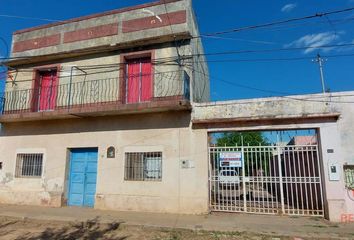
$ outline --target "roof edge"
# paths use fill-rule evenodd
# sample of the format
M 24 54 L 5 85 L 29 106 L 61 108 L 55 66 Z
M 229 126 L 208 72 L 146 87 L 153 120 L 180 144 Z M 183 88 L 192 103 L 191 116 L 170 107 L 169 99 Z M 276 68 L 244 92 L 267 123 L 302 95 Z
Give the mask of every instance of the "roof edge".
M 213 131 L 218 132 L 223 131 L 226 129 L 236 129 L 245 127 L 249 127 L 263 129 L 259 127 L 266 126 L 278 126 L 275 128 L 282 129 L 283 125 L 295 124 L 299 124 L 326 123 L 330 122 L 332 123 L 337 122 L 341 115 L 340 113 L 334 113 L 330 114 L 315 114 L 304 116 L 290 116 L 278 118 L 274 118 L 270 117 L 266 118 L 252 118 L 246 117 L 242 118 L 220 119 L 210 119 L 192 120 L 192 129 L 208 129 L 208 131 Z
M 192 119 L 192 124 L 199 124 L 218 123 L 227 123 L 248 122 L 254 122 L 268 120 L 276 121 L 279 120 L 286 120 L 297 119 L 295 120 L 304 119 L 333 119 L 337 121 L 341 115 L 341 113 L 335 112 L 333 113 L 324 113 L 312 114 L 300 115 L 278 116 L 274 116 L 254 117 L 250 116 L 250 117 L 223 118 L 201 119 Z

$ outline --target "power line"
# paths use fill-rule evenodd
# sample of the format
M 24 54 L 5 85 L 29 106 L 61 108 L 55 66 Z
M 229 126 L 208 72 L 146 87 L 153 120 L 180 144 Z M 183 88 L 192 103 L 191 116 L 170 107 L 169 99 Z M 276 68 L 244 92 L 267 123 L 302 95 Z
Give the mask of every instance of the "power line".
M 236 83 L 226 80 L 212 76 L 211 75 L 204 72 L 199 71 L 194 68 L 187 65 L 183 65 L 186 67 L 207 77 L 210 77 L 222 82 L 226 83 L 230 85 L 247 89 L 259 91 L 267 93 L 278 94 L 291 95 L 292 93 L 276 91 L 272 90 L 263 89 L 245 85 Z M 354 102 L 339 101 L 321 100 L 315 100 L 311 99 L 299 98 L 288 96 L 278 96 L 276 97 L 280 97 L 294 100 L 312 102 L 332 103 L 354 103 Z M 107 73 L 117 71 L 119 71 L 119 69 L 115 69 L 117 70 L 113 70 L 91 73 L 89 74 L 96 74 Z M 83 76 L 86 74 L 81 74 L 83 75 L 74 75 L 77 76 Z
M 350 47 L 354 47 L 354 43 L 348 43 L 346 44 L 335 44 L 331 45 L 315 46 L 297 47 L 279 48 L 255 50 L 248 50 L 228 51 L 221 52 L 207 53 L 203 54 L 207 56 L 218 55 L 226 55 L 233 54 L 252 53 L 263 53 L 272 52 L 293 51 L 304 50 L 313 49 L 332 48 Z
M 272 26 L 277 25 L 293 22 L 305 20 L 321 17 L 325 17 L 330 15 L 342 13 L 352 11 L 354 10 L 354 6 L 350 8 L 343 9 L 319 13 L 318 13 L 311 15 L 300 17 L 282 20 L 256 25 L 247 26 L 228 30 L 211 33 L 202 34 L 197 37 L 206 36 L 210 36 L 221 35 L 234 32 L 238 32 L 247 30 L 251 30 L 259 28 L 263 28 Z M 44 18 L 32 17 L 15 15 L 1 14 L 0 13 L 0 17 L 14 18 L 32 20 L 38 20 L 50 22 L 56 22 L 65 23 L 69 20 L 63 20 Z M 164 5 L 166 6 L 166 4 L 165 0 L 162 1 L 164 1 Z
M 199 54 L 201 53 L 196 54 L 186 55 L 180 57 L 184 59 L 189 58 L 196 56 L 203 56 L 230 55 L 236 54 L 257 53 L 277 52 L 290 51 L 295 51 L 311 49 L 333 48 L 335 48 L 354 47 L 354 43 L 348 43 L 344 44 L 339 44 L 327 45 L 317 46 L 297 47 L 279 48 L 265 49 L 255 50 L 251 49 L 245 50 L 227 51 L 219 52 L 207 53 Z M 157 62 L 160 60 L 164 61 L 168 60 L 175 61 L 179 59 L 175 57 L 165 57 L 163 58 L 154 58 L 155 62 Z M 14 57 L 12 58 L 0 58 L 1 59 L 7 60 L 16 59 L 31 59 L 28 57 Z M 83 54 L 86 51 L 82 51 Z
M 185 55 L 181 57 L 186 58 L 196 56 L 200 56 L 205 55 L 203 56 L 224 55 L 240 54 L 251 53 L 263 53 L 272 52 L 293 51 L 302 50 L 313 49 L 332 48 L 353 47 L 354 43 L 348 43 L 344 44 L 336 44 L 330 45 L 314 46 L 298 47 L 278 48 L 269 49 L 251 50 L 253 49 L 245 50 L 227 51 L 221 52 L 207 53 L 201 54 L 197 54 Z M 0 58 L 0 59 L 5 60 L 26 59 L 30 59 L 30 57 L 12 57 L 10 58 Z M 161 60 L 172 59 L 172 57 L 167 57 L 163 58 L 156 58 L 153 60 Z M 82 51 L 79 53 L 84 53 L 87 51 Z
M 312 19 L 321 17 L 325 17 L 330 15 L 342 13 L 352 11 L 354 10 L 354 7 L 350 7 L 352 8 L 347 8 L 339 10 L 330 11 L 321 13 L 318 13 L 311 15 L 301 17 L 293 18 L 277 21 L 266 23 L 255 25 L 246 26 L 227 30 L 216 32 L 204 34 L 200 34 L 202 35 L 197 37 L 206 36 L 211 36 L 222 35 L 230 33 L 238 32 L 255 29 L 268 27 L 287 23 L 300 21 Z
M 315 18 L 328 16 L 330 15 L 342 13 L 347 12 L 354 10 L 354 7 L 344 9 L 325 12 L 321 13 L 317 13 L 312 15 L 295 18 L 288 19 L 277 21 L 262 24 L 249 26 L 242 27 L 223 31 L 213 33 L 209 33 L 203 34 L 203 36 L 220 35 L 229 33 L 233 32 L 237 32 L 254 29 L 268 27 L 276 25 L 288 23 L 293 22 Z M 55 19 L 43 18 L 24 16 L 14 15 L 4 14 L 0 14 L 0 17 L 10 18 L 14 18 L 32 20 L 39 20 L 49 22 L 56 22 L 65 23 L 69 20 L 61 20 Z M 165 0 L 163 0 L 165 5 L 167 5 L 166 4 Z M 338 20 L 333 20 L 336 21 Z
M 79 67 L 80 70 L 86 70 L 86 72 L 84 73 L 77 74 L 71 75 L 59 75 L 58 78 L 60 79 L 64 78 L 77 77 L 85 77 L 87 76 L 101 74 L 118 72 L 125 68 L 119 65 L 120 64 L 116 64 L 114 65 L 104 66 L 94 65 L 88 66 L 89 68 L 82 67 L 77 66 L 75 67 Z M 14 73 L 25 72 L 31 73 L 34 71 L 31 69 L 24 69 L 22 70 L 15 70 Z M 16 82 L 29 82 L 34 80 L 32 79 L 22 79 L 19 81 L 15 81 Z M 64 72 L 68 72 L 68 71 L 62 69 L 58 70 L 57 71 L 61 73 Z M 173 73 L 176 71 L 166 71 L 162 73 Z M 97 71 L 91 72 L 87 72 L 89 70 L 99 70 Z M 7 83 L 12 83 L 13 81 L 7 81 Z M 6 73 L 7 71 L 3 72 L 1 73 Z
M 191 69 L 205 76 L 206 77 L 212 78 L 221 82 L 234 86 L 247 89 L 254 90 L 267 93 L 277 94 L 292 95 L 291 93 L 282 92 L 270 90 L 263 89 L 237 83 L 222 79 L 223 78 L 216 77 L 209 74 L 202 73 L 201 71 L 197 71 L 196 69 L 188 67 Z M 322 103 L 328 103 L 353 104 L 354 102 L 350 101 L 345 101 L 319 100 L 303 98 L 299 98 L 290 96 L 275 96 L 277 97 L 294 100 L 299 101 L 311 102 Z
M 253 25 L 244 27 L 237 28 L 229 30 L 212 33 L 202 34 L 199 36 L 195 36 L 191 38 L 208 37 L 216 37 L 217 35 L 221 35 L 233 32 L 237 32 L 262 28 L 269 27 L 276 25 L 305 20 L 311 19 L 319 17 L 325 17 L 329 21 L 328 17 L 329 15 L 341 13 L 350 11 L 354 10 L 354 7 L 350 7 L 352 8 L 348 8 L 334 11 L 332 11 L 322 13 L 318 13 L 311 15 L 302 17 L 294 18 L 278 21 L 267 23 L 257 25 Z M 2 14 L 0 17 L 9 17 L 27 19 L 31 19 L 47 21 L 54 22 L 67 22 L 65 21 L 56 20 L 52 19 L 40 18 L 27 17 L 11 15 L 6 15 Z M 4 60 L 19 59 L 26 59 L 29 57 L 17 57 L 15 58 L 0 58 L 0 59 Z M 164 2 L 164 4 L 168 19 L 169 19 L 168 11 L 167 9 L 166 2 Z M 169 23 L 169 25 L 171 29 L 171 33 L 173 34 L 171 23 Z M 176 45 L 177 51 L 177 53 L 180 57 L 179 52 L 177 46 Z M 311 49 L 311 46 L 307 47 Z M 317 47 L 315 48 L 319 48 L 321 47 Z
M 238 32 L 248 30 L 261 28 L 268 27 L 281 24 L 298 21 L 310 19 L 320 17 L 326 17 L 329 15 L 341 13 L 350 11 L 354 10 L 354 7 L 350 8 L 339 10 L 321 13 L 316 13 L 316 14 L 303 17 L 301 17 L 289 19 L 278 21 L 257 25 L 253 25 L 234 29 L 218 32 L 212 33 L 202 34 L 199 36 L 194 36 L 191 38 L 208 37 L 215 37 L 215 36 L 233 32 Z M 13 57 L 11 58 L 0 58 L 0 59 L 4 60 L 21 59 L 28 59 L 28 57 Z M 43 20 L 54 21 L 56 20 L 47 19 L 41 19 Z M 74 52 L 78 52 L 83 53 L 86 51 L 71 51 Z M 319 47 L 312 47 L 310 46 L 306 48 L 321 48 Z M 171 24 L 170 25 L 172 34 L 174 33 L 173 32 Z M 165 8 L 167 13 L 167 8 L 165 3 Z M 1 16 L 11 16 L 9 15 L 0 15 Z M 20 16 L 13 16 L 16 17 L 22 17 Z M 88 51 L 92 52 L 92 49 Z M 64 21 L 59 21 L 62 22 Z
M 312 60 L 314 57 L 295 57 L 291 58 L 268 58 L 246 59 L 232 59 L 210 60 L 200 60 L 196 61 L 190 58 L 192 61 L 185 61 L 184 66 L 188 64 L 193 64 L 206 62 L 209 63 L 215 63 L 238 62 L 270 62 L 289 61 L 293 61 Z M 110 69 L 107 71 L 119 71 L 127 63 L 120 63 L 116 64 L 107 64 L 97 65 L 75 66 L 85 70 L 89 70 Z M 152 62 L 153 65 L 179 65 L 179 63 L 176 63 L 177 58 L 173 59 L 168 59 L 164 61 L 158 62 Z M 354 53 L 350 54 L 329 55 L 323 57 L 327 58 L 354 57 Z M 15 69 L 11 71 L 18 73 L 21 72 L 33 72 L 33 68 L 24 68 L 20 69 Z M 93 74 L 106 73 L 107 70 L 103 71 L 100 71 L 88 74 Z M 67 72 L 64 70 L 60 70 L 60 72 Z M 6 73 L 7 71 L 1 72 Z M 81 74 L 84 75 L 86 74 Z
M 330 15 L 335 14 L 346 12 L 354 10 L 354 7 L 350 7 L 352 8 L 348 8 L 340 10 L 332 11 L 321 13 L 317 13 L 312 15 L 301 17 L 289 19 L 278 21 L 267 23 L 256 25 L 254 25 L 238 28 L 233 29 L 219 32 L 202 34 L 198 36 L 194 36 L 191 38 L 210 37 L 214 37 L 218 35 L 221 35 L 233 32 L 237 32 L 256 29 L 263 28 L 286 23 L 298 21 L 311 19 L 319 17 L 326 17 Z M 29 57 L 14 57 L 12 58 L 0 58 L 0 59 L 4 60 L 19 59 L 26 59 Z M 27 17 L 16 16 L 8 15 L 0 15 L 0 16 L 7 17 L 29 18 Z M 66 21 L 62 21 L 50 19 L 32 18 L 35 19 L 44 20 L 49 21 L 53 21 L 64 22 Z M 170 23 L 170 25 L 172 31 L 172 27 Z M 72 51 L 75 52 L 80 52 L 78 51 Z M 84 51 L 80 51 L 81 53 Z M 92 52 L 92 50 L 89 51 Z
M 268 45 L 280 44 L 282 43 L 271 41 L 266 41 L 256 40 L 240 38 L 229 37 L 213 36 L 205 36 L 201 35 L 202 38 L 216 39 L 219 40 L 229 40 L 242 42 L 246 42 L 259 44 Z
M 286 58 L 258 58 L 250 59 L 232 59 L 210 60 L 200 60 L 196 61 L 191 58 L 185 60 L 185 64 L 192 64 L 205 62 L 210 63 L 215 63 L 238 62 L 270 62 L 289 61 L 293 61 L 312 60 L 314 57 L 290 57 Z M 117 71 L 127 64 L 125 63 L 118 63 L 116 64 L 108 64 L 94 65 L 76 66 L 78 67 L 87 70 L 109 69 L 114 68 L 118 68 L 110 71 Z M 155 65 L 179 65 L 179 63 L 175 61 L 179 59 L 175 57 L 173 58 L 168 58 L 163 61 L 153 61 L 152 64 Z M 349 54 L 345 54 L 329 55 L 323 56 L 326 58 L 333 58 L 350 57 L 354 57 L 354 52 Z M 33 72 L 32 68 L 23 68 L 21 69 L 15 69 L 11 71 L 18 72 Z M 105 71 L 101 71 L 103 72 L 89 73 L 92 74 L 105 73 Z M 60 72 L 65 72 L 64 70 L 60 70 Z M 198 54 L 195 55 L 198 56 Z M 7 71 L 3 72 L 4 73 Z
M 174 42 L 176 50 L 178 57 L 178 62 L 180 65 L 181 61 L 181 57 L 179 51 L 179 50 L 176 39 L 176 35 L 174 33 L 171 22 L 169 14 L 167 7 L 166 0 L 163 0 L 163 4 L 165 9 L 166 15 L 168 20 L 171 33 L 172 34 L 174 38 Z
M 310 19 L 320 17 L 327 17 L 328 15 L 341 13 L 350 11 L 354 10 L 354 8 L 349 8 L 345 9 L 322 13 L 318 13 L 314 15 L 278 21 L 257 25 L 249 26 L 219 32 L 204 34 L 196 37 L 213 37 L 233 32 L 237 32 L 262 28 L 269 27 L 276 25 L 284 24 L 292 22 Z M 206 56 L 217 55 L 237 54 L 246 53 L 269 52 L 278 51 L 288 51 L 297 50 L 312 49 L 327 48 L 340 47 L 353 46 L 354 44 L 344 44 L 340 45 L 333 45 L 313 47 L 313 46 L 306 47 L 288 48 L 257 50 L 230 51 L 227 52 L 200 54 L 183 56 L 186 57 L 200 56 L 204 55 Z M 296 58 L 280 58 L 258 59 L 231 59 L 223 60 L 205 61 L 208 62 L 246 62 L 269 61 L 285 61 L 306 60 L 312 58 L 304 57 L 298 57 Z M 50 21 L 59 21 L 57 20 L 26 17 L 6 15 L 0 15 L 0 17 L 13 17 L 27 19 L 32 19 Z M 344 55 L 339 55 L 325 56 L 328 57 L 345 57 L 354 56 L 354 54 L 342 54 Z M 177 59 L 169 58 L 160 58 L 166 61 L 168 61 L 164 63 L 170 62 L 167 60 L 174 61 Z M 172 34 L 173 34 L 171 23 L 170 25 Z M 165 2 L 166 14 L 167 12 L 166 4 Z M 256 90 L 261 90 L 254 88 L 250 88 Z M 16 59 L 14 58 L 5 58 L 8 59 Z M 181 59 L 179 55 L 177 61 L 179 59 Z M 178 56 L 178 49 L 176 45 Z M 28 57 L 24 57 L 25 60 Z M 98 73 L 104 73 L 103 71 Z M 201 60 L 197 62 L 202 62 Z M 100 66 L 95 66 L 98 68 Z
M 115 70 L 113 71 L 119 70 L 125 67 L 128 63 L 116 63 L 112 64 L 107 64 L 89 65 L 80 66 L 78 65 L 73 66 L 69 65 L 65 67 L 77 67 L 83 70 L 89 70 L 108 69 L 115 68 Z M 11 72 L 33 72 L 33 68 L 31 67 L 27 68 L 17 68 L 19 69 L 14 68 L 9 71 Z M 168 61 L 166 62 L 160 61 L 162 62 L 156 61 L 152 61 L 152 65 L 156 65 L 167 64 L 172 62 L 172 59 L 168 59 Z M 59 70 L 59 72 L 67 72 L 64 70 Z M 2 73 L 9 72 L 7 71 L 6 71 Z
M 291 95 L 291 93 L 275 91 L 262 89 L 249 86 L 235 83 L 225 80 L 221 79 L 217 79 L 219 80 L 225 83 L 238 86 L 239 87 L 254 90 L 269 93 L 278 94 L 282 94 Z M 97 72 L 90 73 L 84 74 L 82 74 L 72 75 L 76 77 L 81 76 L 93 75 L 98 74 L 114 72 L 121 70 L 118 68 L 119 69 L 101 71 Z M 32 79 L 27 79 L 29 80 L 21 80 L 21 82 L 24 81 L 32 81 Z M 203 72 L 199 72 L 205 76 L 207 76 L 207 74 Z M 198 71 L 193 68 L 191 69 L 195 71 L 198 72 Z M 191 68 L 187 65 L 183 65 L 186 66 L 187 68 Z M 210 74 L 209 76 L 211 77 Z M 214 78 L 216 79 L 218 78 Z
M 0 14 L 0 17 L 13 18 L 21 19 L 32 20 L 37 20 L 49 22 L 65 22 L 65 21 L 54 19 L 41 18 L 33 17 L 22 16 L 14 15 Z
M 209 60 L 201 61 L 202 62 L 213 63 L 217 63 L 236 62 L 269 62 L 288 61 L 293 61 L 310 60 L 314 58 L 312 57 L 290 57 L 288 58 L 264 58 L 244 59 L 229 59 L 213 60 Z M 330 58 L 351 57 L 353 57 L 354 55 L 354 53 L 350 53 L 352 54 L 345 54 L 329 55 L 323 57 Z
M 276 26 L 263 29 L 256 29 L 259 31 L 265 31 L 267 32 L 272 31 L 287 30 L 291 30 L 292 28 L 304 26 L 313 25 L 323 24 L 327 24 L 329 23 L 327 19 L 326 21 L 306 22 L 302 23 L 290 24 L 285 24 L 280 26 Z M 244 39 L 239 39 L 232 37 L 211 36 L 207 36 L 201 35 L 201 37 L 206 38 L 213 38 L 229 40 L 243 41 L 247 41 L 257 43 L 262 43 L 262 41 L 258 41 L 260 42 Z M 354 20 L 354 17 L 350 17 L 348 18 L 338 19 L 330 20 L 333 25 L 337 25 L 343 23 L 349 22 Z M 268 42 L 264 41 L 265 44 L 270 44 L 273 42 Z

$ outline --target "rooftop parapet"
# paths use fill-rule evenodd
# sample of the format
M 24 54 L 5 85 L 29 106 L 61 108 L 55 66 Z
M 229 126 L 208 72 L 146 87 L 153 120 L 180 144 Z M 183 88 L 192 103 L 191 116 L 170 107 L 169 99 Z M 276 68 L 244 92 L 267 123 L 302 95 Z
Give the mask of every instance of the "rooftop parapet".
M 8 61 L 8 66 L 28 63 L 20 57 L 40 58 L 43 60 L 49 60 L 53 57 L 60 57 L 61 55 L 68 54 L 72 55 L 90 53 L 97 51 L 106 51 L 127 48 L 171 41 L 191 38 L 193 30 L 191 28 L 195 25 L 193 21 L 191 4 L 189 0 L 163 0 L 155 2 L 111 11 L 54 23 L 27 29 L 17 31 L 13 33 L 13 38 L 11 56 L 17 60 Z

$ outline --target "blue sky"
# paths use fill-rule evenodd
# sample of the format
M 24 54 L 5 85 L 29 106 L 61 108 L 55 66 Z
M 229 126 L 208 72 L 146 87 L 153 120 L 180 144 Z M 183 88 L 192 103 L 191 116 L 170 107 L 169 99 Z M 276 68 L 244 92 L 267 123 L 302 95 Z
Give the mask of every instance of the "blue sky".
M 279 92 L 293 94 L 314 93 L 321 92 L 318 66 L 309 59 L 298 61 L 282 61 L 260 62 L 251 61 L 243 62 L 210 62 L 209 66 L 211 78 L 211 100 L 223 100 L 282 95 L 271 92 Z M 224 35 L 219 38 L 203 38 L 204 48 L 207 53 L 238 50 L 258 50 L 274 48 L 312 46 L 350 43 L 354 43 L 354 11 L 343 14 L 332 15 L 328 17 L 304 22 L 299 22 L 277 27 L 247 31 Z M 200 28 L 201 33 L 208 33 L 283 19 L 297 17 L 354 6 L 354 0 L 321 1 L 317 0 L 298 0 L 290 1 L 278 0 L 266 1 L 262 0 L 242 1 L 230 1 L 194 0 L 194 7 Z M 0 15 L 13 15 L 29 17 L 62 20 L 118 8 L 149 2 L 149 0 L 105 0 L 95 1 L 73 0 L 62 0 L 54 5 L 45 0 L 13 0 L 0 3 Z M 334 91 L 354 90 L 354 72 L 353 68 L 354 56 L 339 58 L 329 58 L 325 65 L 325 78 L 327 87 Z M 354 54 L 354 47 L 337 49 L 322 49 L 310 51 L 299 51 L 243 54 L 208 57 L 210 61 L 227 60 L 274 58 L 314 57 L 318 53 L 325 55 Z M 0 35 L 10 46 L 12 32 L 24 28 L 45 24 L 45 21 L 3 17 L 0 16 Z M 0 55 L 5 55 L 5 46 L 0 40 Z M 235 84 L 243 85 L 264 90 L 260 91 L 240 87 Z M 223 81 L 236 83 L 228 84 Z

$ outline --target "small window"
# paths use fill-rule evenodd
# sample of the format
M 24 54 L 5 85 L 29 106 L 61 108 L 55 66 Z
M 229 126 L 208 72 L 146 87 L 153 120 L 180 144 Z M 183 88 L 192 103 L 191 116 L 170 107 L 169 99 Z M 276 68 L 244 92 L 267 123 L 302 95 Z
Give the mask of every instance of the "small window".
M 27 177 L 36 178 L 40 178 L 42 174 L 43 154 L 37 153 L 33 154 L 17 154 L 16 165 L 16 171 L 15 176 L 21 178 L 21 177 L 25 178 Z
M 125 180 L 142 181 L 161 181 L 162 175 L 162 152 L 141 152 L 137 153 L 133 152 L 125 153 Z

